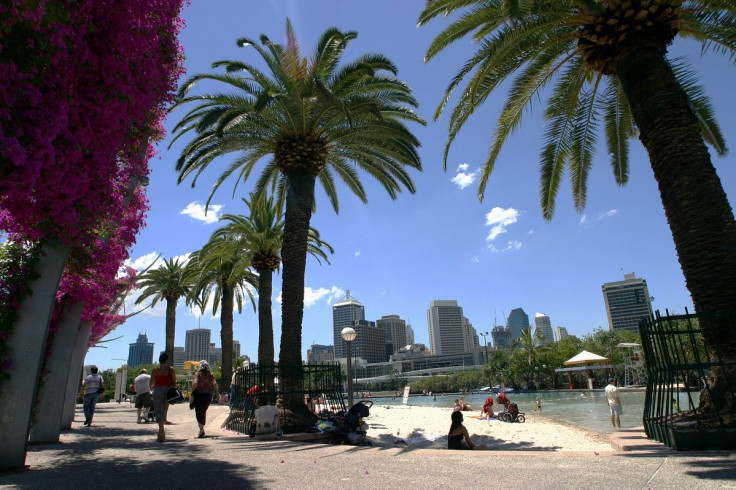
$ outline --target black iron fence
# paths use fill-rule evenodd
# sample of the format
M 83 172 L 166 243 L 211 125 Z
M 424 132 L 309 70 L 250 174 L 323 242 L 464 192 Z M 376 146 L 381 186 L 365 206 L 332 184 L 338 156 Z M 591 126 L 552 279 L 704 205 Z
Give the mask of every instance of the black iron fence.
M 697 314 L 691 314 L 686 310 L 686 314 L 661 316 L 658 310 L 655 320 L 646 319 L 640 323 L 641 338 L 645 356 L 648 380 L 643 419 L 645 431 L 648 437 L 680 450 L 718 448 L 736 448 L 736 433 L 733 427 L 734 419 L 733 409 L 736 405 L 735 382 L 732 375 L 736 366 L 736 361 L 725 359 L 717 342 L 706 343 L 703 338 L 703 324 L 718 325 L 730 332 L 730 340 L 736 336 L 736 319 L 734 312 Z M 708 381 L 717 372 L 721 378 L 717 393 Z
M 312 424 L 316 418 L 315 414 L 323 410 L 334 412 L 346 409 L 342 393 L 342 372 L 339 364 L 322 364 L 318 365 L 305 365 L 297 367 L 259 366 L 248 368 L 236 373 L 235 377 L 236 385 L 235 395 L 231 400 L 231 412 L 222 427 L 248 435 L 254 421 L 254 413 L 260 401 L 278 407 L 284 432 L 300 431 Z M 289 383 L 279 383 L 279 373 L 288 370 L 290 374 L 297 373 L 296 379 L 290 379 Z M 301 410 L 294 410 L 293 406 L 287 407 L 284 400 L 300 400 Z

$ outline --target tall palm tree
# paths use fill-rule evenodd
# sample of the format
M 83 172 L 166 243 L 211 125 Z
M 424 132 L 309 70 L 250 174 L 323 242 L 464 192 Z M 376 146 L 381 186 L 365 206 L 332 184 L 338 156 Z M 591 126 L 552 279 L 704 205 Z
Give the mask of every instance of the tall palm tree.
M 736 2 L 727 0 L 428 0 L 418 22 L 423 25 L 439 15 L 461 14 L 430 45 L 425 59 L 430 59 L 453 42 L 470 35 L 480 46 L 451 82 L 435 115 L 439 116 L 455 87 L 468 80 L 451 115 L 445 162 L 451 143 L 470 116 L 503 81 L 517 72 L 509 97 L 500 115 L 491 148 L 480 179 L 478 194 L 482 200 L 488 179 L 507 136 L 520 125 L 522 113 L 548 84 L 553 84 L 545 115 L 549 122 L 541 155 L 541 205 L 545 218 L 552 219 L 558 187 L 564 171 L 569 171 L 576 208 L 581 211 L 585 204 L 587 180 L 601 117 L 614 177 L 621 186 L 628 181 L 628 139 L 637 135 L 647 150 L 686 282 L 697 312 L 734 309 L 736 293 L 736 221 L 706 147 L 707 142 L 721 155 L 727 152 L 711 108 L 693 74 L 682 61 L 667 59 L 667 47 L 677 35 L 700 42 L 704 51 L 736 56 Z M 728 320 L 701 320 L 706 344 L 726 362 L 736 361 L 736 334 Z M 721 413 L 736 414 L 736 402 L 728 393 L 728 379 L 736 379 L 736 369 L 715 368 L 711 389 L 714 404 Z
M 237 45 L 254 49 L 266 64 L 265 72 L 241 60 L 213 62 L 213 68 L 224 67 L 226 74 L 196 74 L 182 85 L 176 106 L 196 104 L 174 128 L 175 140 L 192 131 L 195 137 L 186 145 L 176 166 L 180 182 L 192 174 L 195 180 L 215 158 L 233 152 L 241 154 L 218 178 L 212 193 L 232 174 L 245 181 L 258 163 L 263 162 L 262 172 L 255 185 L 256 194 L 263 194 L 269 185 L 277 185 L 286 195 L 285 221 L 281 258 L 283 262 L 282 313 L 282 332 L 279 362 L 283 371 L 281 381 L 285 386 L 300 377 L 305 268 L 310 221 L 315 203 L 315 185 L 318 180 L 335 211 L 339 210 L 335 176 L 365 203 L 367 198 L 356 167 L 374 177 L 394 199 L 403 187 L 413 193 L 415 189 L 406 167 L 422 170 L 417 149 L 420 144 L 405 123 L 425 123 L 411 108 L 417 106 L 410 87 L 395 77 L 397 69 L 389 59 L 379 54 L 366 54 L 351 62 L 341 65 L 343 52 L 358 33 L 329 28 L 319 38 L 314 54 L 309 58 L 302 56 L 291 22 L 286 20 L 286 45 L 273 42 L 265 35 L 260 36 L 261 46 L 247 38 L 238 39 Z M 189 96 L 190 89 L 200 80 L 209 80 L 225 84 L 232 92 Z
M 191 254 L 188 266 L 188 274 L 194 284 L 188 300 L 188 304 L 196 304 L 204 311 L 211 297 L 213 315 L 220 309 L 222 360 L 222 379 L 226 384 L 232 378 L 232 361 L 234 310 L 237 304 L 238 313 L 242 312 L 242 305 L 247 294 L 255 310 L 255 302 L 248 285 L 256 286 L 257 278 L 249 268 L 251 263 L 248 251 L 231 247 L 227 239 L 222 237 L 218 229 L 212 235 L 209 241 L 202 249 Z
M 279 269 L 281 262 L 280 254 L 284 225 L 282 204 L 276 203 L 273 196 L 257 196 L 251 193 L 250 200 L 242 199 L 249 209 L 249 216 L 225 214 L 220 218 L 220 222 L 227 222 L 217 233 L 233 247 L 248 250 L 251 255 L 252 266 L 258 274 L 258 307 L 259 327 L 258 366 L 271 366 L 274 362 L 273 322 L 272 317 L 272 280 L 273 272 Z M 322 240 L 317 229 L 310 228 L 308 240 L 308 253 L 329 263 L 327 253 L 335 253 L 330 244 Z
M 538 354 L 537 347 L 544 338 L 539 331 L 532 332 L 532 328 L 530 325 L 528 328 L 522 329 L 518 338 L 513 343 L 513 347 L 518 348 L 526 354 L 528 365 L 528 369 L 526 373 L 527 385 L 531 386 L 533 379 L 532 373 L 533 374 Z
M 176 310 L 179 298 L 188 296 L 193 285 L 185 275 L 185 265 L 178 259 L 164 259 L 164 264 L 159 267 L 149 269 L 138 278 L 138 287 L 143 291 L 134 304 L 139 304 L 152 297 L 151 307 L 155 305 L 159 300 L 166 300 L 165 326 L 166 330 L 165 351 L 168 355 L 169 359 L 173 359 L 176 324 Z

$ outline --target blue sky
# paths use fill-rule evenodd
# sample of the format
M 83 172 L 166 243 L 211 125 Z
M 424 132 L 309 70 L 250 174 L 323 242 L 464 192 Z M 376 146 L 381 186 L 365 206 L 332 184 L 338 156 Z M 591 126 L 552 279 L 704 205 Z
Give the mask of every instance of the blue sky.
M 587 206 L 582 215 L 574 210 L 568 180 L 560 188 L 554 220 L 547 222 L 540 215 L 538 157 L 543 135 L 543 104 L 537 104 L 505 146 L 489 182 L 483 204 L 476 199 L 477 174 L 487 154 L 499 110 L 507 94 L 503 86 L 467 124 L 454 144 L 445 173 L 442 168 L 442 153 L 447 134 L 447 116 L 434 123 L 431 119 L 448 83 L 474 50 L 469 40 L 462 40 L 427 64 L 422 61 L 426 48 L 445 23 L 441 18 L 418 30 L 415 24 L 424 0 L 346 2 L 337 0 L 218 0 L 211 2 L 195 1 L 183 11 L 187 26 L 181 34 L 188 75 L 211 71 L 210 63 L 223 59 L 259 60 L 254 50 L 235 47 L 235 39 L 245 36 L 255 39 L 264 32 L 274 41 L 283 42 L 286 17 L 291 17 L 303 52 L 310 53 L 319 35 L 329 26 L 358 31 L 358 38 L 349 45 L 343 60 L 350 61 L 369 51 L 386 54 L 399 68 L 399 77 L 412 87 L 428 126 L 413 128 L 420 141 L 423 172 L 412 172 L 417 191 L 414 195 L 404 192 L 394 201 L 364 174 L 369 203 L 364 205 L 344 188 L 340 188 L 340 212 L 336 215 L 320 192 L 312 224 L 335 249 L 329 265 L 308 258 L 302 344 L 304 354 L 311 343 L 332 344 L 331 305 L 348 291 L 365 306 L 368 321 L 396 313 L 412 324 L 417 342 L 428 343 L 426 312 L 432 299 L 455 299 L 479 332 L 489 331 L 495 323 L 502 324 L 512 308 L 522 307 L 532 319 L 537 311 L 549 315 L 553 327 L 563 326 L 578 337 L 599 327 L 608 328 L 600 285 L 632 272 L 647 280 L 655 309 L 680 312 L 692 307 L 646 153 L 638 140 L 632 142 L 630 184 L 620 189 L 615 183 L 602 145 L 589 178 Z M 159 146 L 159 157 L 151 162 L 150 203 L 147 224 L 132 249 L 130 263 L 140 269 L 161 253 L 164 258 L 183 257 L 201 247 L 215 229 L 220 213 L 245 213 L 240 197 L 246 196 L 251 183 L 241 184 L 233 197 L 233 182 L 225 183 L 214 197 L 207 216 L 202 209 L 214 180 L 234 157 L 214 161 L 192 189 L 190 180 L 177 186 L 174 167 L 185 139 L 168 149 L 169 138 Z M 732 95 L 733 66 L 727 59 L 713 54 L 701 59 L 698 44 L 678 40 L 670 53 L 687 57 L 699 71 L 729 144 L 736 142 L 736 102 Z M 139 332 L 147 334 L 157 353 L 164 348 L 164 308 L 160 306 L 131 318 L 109 335 L 104 348 L 91 348 L 85 363 L 107 368 L 122 366 Z M 211 328 L 213 341 L 220 347 L 219 316 L 189 311 L 181 300 L 177 312 L 176 346 L 183 346 L 186 329 Z M 242 344 L 242 353 L 257 359 L 257 317 L 250 304 L 235 318 L 234 337 Z M 736 195 L 734 155 L 713 159 L 732 204 Z M 275 348 L 280 344 L 280 275 L 274 277 Z M 165 125 L 169 132 L 184 111 L 172 113 Z

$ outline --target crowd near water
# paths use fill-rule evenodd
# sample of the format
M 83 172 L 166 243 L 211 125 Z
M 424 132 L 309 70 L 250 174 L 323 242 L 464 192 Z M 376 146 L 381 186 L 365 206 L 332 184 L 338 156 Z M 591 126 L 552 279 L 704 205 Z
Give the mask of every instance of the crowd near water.
M 537 397 L 541 402 L 541 415 L 555 421 L 598 432 L 608 433 L 612 430 L 608 403 L 602 390 L 586 390 L 582 391 L 564 391 L 508 393 L 508 397 L 517 404 L 521 412 L 532 413 Z M 619 390 L 624 412 L 621 417 L 621 428 L 642 427 L 645 395 L 645 391 L 629 391 Z M 430 395 L 412 395 L 409 399 L 409 405 L 445 408 L 452 408 L 460 393 L 434 393 Z M 465 399 L 472 407 L 479 415 L 485 399 L 490 395 L 485 393 L 465 393 Z M 371 398 L 375 403 L 383 405 L 402 405 L 402 396 L 392 397 L 375 397 Z M 681 393 L 679 403 L 684 410 L 687 406 L 687 396 Z

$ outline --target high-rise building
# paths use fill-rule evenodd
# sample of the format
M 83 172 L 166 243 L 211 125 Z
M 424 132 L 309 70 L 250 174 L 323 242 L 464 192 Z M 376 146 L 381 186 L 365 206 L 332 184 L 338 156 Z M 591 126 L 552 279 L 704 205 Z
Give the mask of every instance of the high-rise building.
M 386 332 L 385 342 L 386 344 L 386 351 L 389 356 L 393 354 L 401 348 L 406 347 L 406 321 L 401 319 L 399 315 L 385 315 L 376 321 L 376 326 L 384 328 Z
M 434 300 L 430 302 L 430 307 L 427 311 L 427 320 L 431 353 L 435 355 L 461 354 L 465 352 L 465 340 L 464 319 L 462 307 L 458 306 L 457 301 L 453 300 Z
M 239 341 L 237 340 L 233 340 L 233 345 L 232 350 L 233 348 L 233 354 L 235 358 L 235 359 L 239 359 L 241 355 L 241 345 Z
M 310 348 L 307 351 L 307 364 L 321 364 L 330 362 L 334 361 L 334 349 L 332 345 L 326 345 L 312 344 Z
M 558 342 L 568 337 L 569 337 L 566 327 L 558 326 L 557 326 L 555 330 L 556 330 L 555 335 L 555 340 Z
M 467 318 L 463 317 L 463 325 L 464 347 L 464 352 L 472 352 L 473 349 L 479 346 L 479 337 L 476 330 L 471 323 Z
M 538 345 L 545 345 L 554 342 L 553 333 L 550 318 L 546 315 L 542 313 L 536 313 L 535 318 L 535 336 L 539 336 Z
M 620 329 L 638 331 L 640 321 L 645 318 L 651 318 L 653 314 L 651 304 L 651 298 L 648 291 L 646 280 L 640 278 L 636 278 L 634 273 L 624 275 L 624 281 L 603 283 L 602 290 L 608 318 L 610 330 Z
M 349 326 L 352 327 L 356 321 L 365 320 L 365 308 L 363 304 L 351 297 L 348 289 L 345 297 L 337 302 L 333 306 L 333 337 L 334 353 L 335 359 L 344 358 L 347 356 L 345 343 L 341 336 L 342 329 Z
M 139 333 L 137 341 L 129 344 L 129 355 L 127 365 L 131 367 L 135 367 L 146 364 L 153 364 L 153 359 L 154 343 L 148 342 L 147 335 Z
M 407 324 L 406 327 L 406 345 L 412 345 L 415 343 L 415 339 L 413 327 L 409 324 Z
M 180 369 L 183 369 L 184 363 L 186 359 L 185 351 L 185 347 L 174 347 L 173 356 L 173 367 Z
M 194 329 L 192 330 L 187 330 L 185 340 L 185 361 L 198 361 L 204 359 L 208 359 L 209 355 L 210 339 L 211 333 L 210 329 Z
M 496 349 L 510 349 L 512 341 L 511 338 L 511 332 L 508 327 L 500 326 L 495 326 L 491 331 L 491 335 L 493 340 L 493 344 Z
M 357 335 L 355 340 L 352 344 L 352 357 L 362 359 L 368 363 L 378 363 L 388 361 L 389 357 L 386 353 L 385 342 L 385 328 L 376 326 L 376 322 L 364 320 L 357 320 L 352 326 L 355 330 Z
M 510 311 L 507 321 L 507 326 L 511 332 L 511 342 L 516 341 L 520 336 L 522 330 L 530 327 L 529 318 L 522 308 L 516 308 Z
M 222 347 L 215 347 L 215 343 L 210 343 L 208 350 L 208 354 L 206 358 L 202 358 L 208 360 L 209 364 L 213 365 L 217 362 L 222 362 Z

